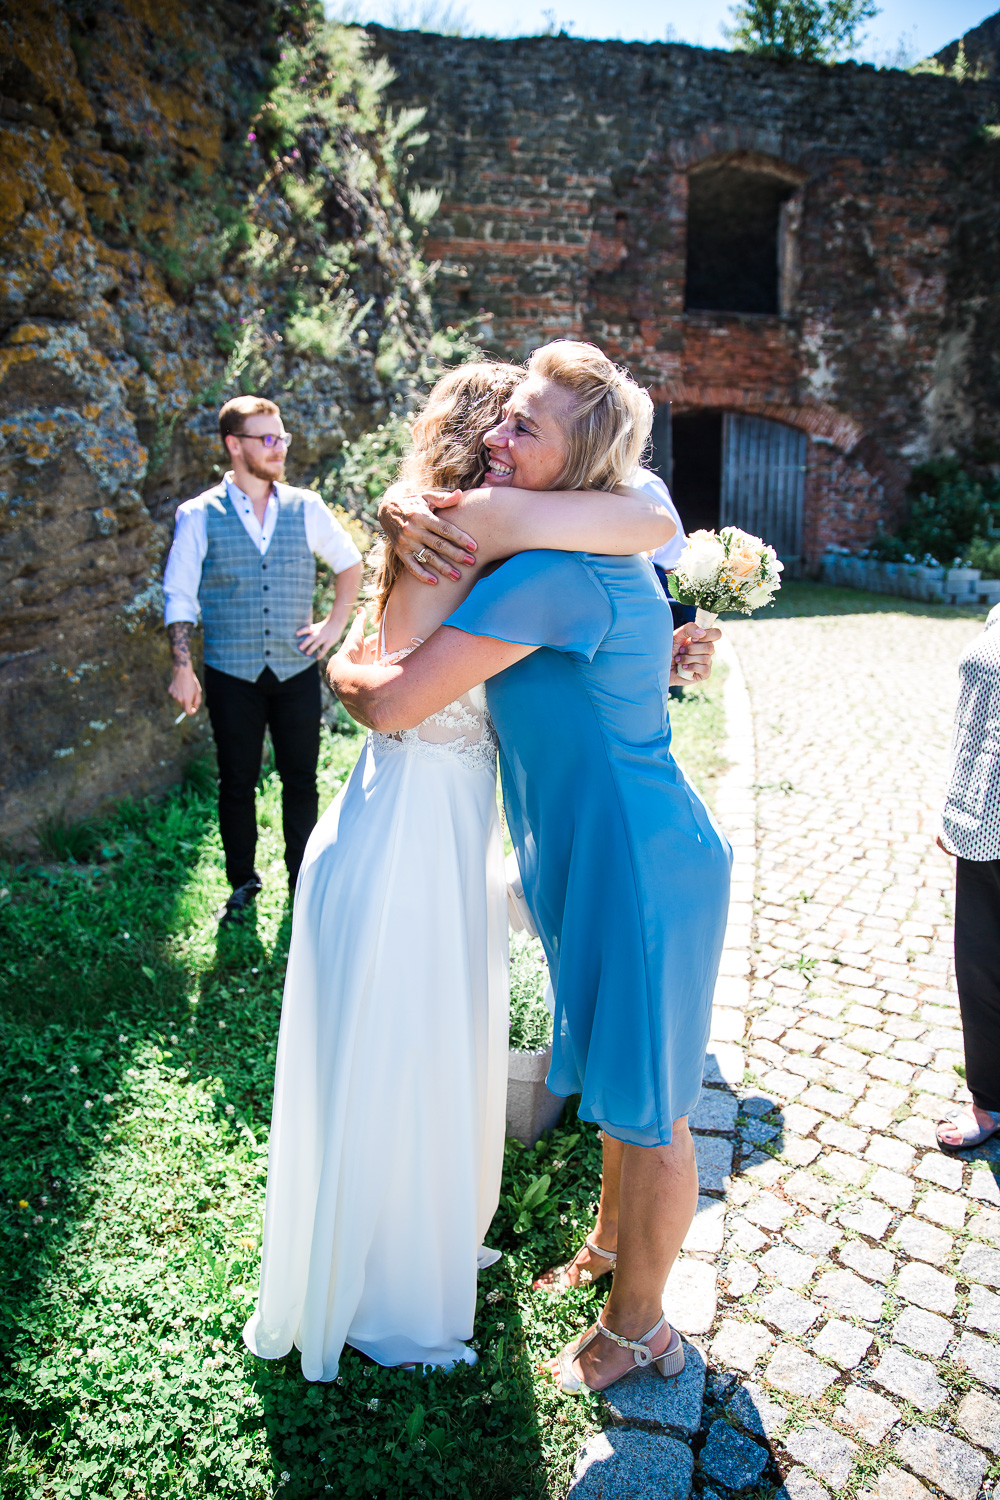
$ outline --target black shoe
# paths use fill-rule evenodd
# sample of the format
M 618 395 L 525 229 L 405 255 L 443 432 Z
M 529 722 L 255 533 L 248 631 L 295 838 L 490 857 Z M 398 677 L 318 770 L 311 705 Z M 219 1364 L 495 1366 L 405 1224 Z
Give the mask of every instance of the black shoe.
M 251 878 L 233 891 L 219 915 L 220 925 L 241 924 L 246 913 L 255 900 L 262 887 L 262 879 L 255 871 Z

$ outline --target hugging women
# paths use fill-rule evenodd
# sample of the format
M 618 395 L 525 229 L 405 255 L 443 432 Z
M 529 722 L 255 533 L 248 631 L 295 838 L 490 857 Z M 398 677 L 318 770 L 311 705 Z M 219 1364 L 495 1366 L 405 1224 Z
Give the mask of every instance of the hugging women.
M 681 1341 L 661 1317 L 662 1288 L 697 1206 L 697 1176 L 686 1116 L 698 1098 L 728 899 L 730 849 L 669 753 L 668 690 L 675 647 L 707 676 L 712 639 L 674 641 L 669 608 L 645 554 L 671 538 L 673 512 L 630 486 L 648 440 L 653 409 L 646 394 L 592 346 L 563 341 L 536 351 L 525 370 L 485 363 L 449 373 L 431 393 L 400 476 L 404 492 L 458 488 L 465 493 L 452 515 L 468 538 L 467 564 L 446 568 L 433 588 L 384 554 L 379 564 L 377 635 L 366 642 L 360 616 L 329 671 L 344 705 L 372 731 L 350 780 L 312 833 L 299 880 L 279 1042 L 259 1303 L 243 1335 L 255 1353 L 272 1358 L 298 1346 L 307 1379 L 333 1379 L 345 1341 L 384 1364 L 470 1361 L 477 1264 L 490 1261 L 482 1242 L 498 1200 L 506 1095 L 506 888 L 494 790 L 498 747 L 507 818 L 528 903 L 548 959 L 556 999 L 550 1089 L 580 1096 L 579 1116 L 603 1128 L 604 1169 L 598 1225 L 570 1269 L 547 1284 L 615 1275 L 599 1320 L 550 1362 L 561 1390 L 598 1389 L 651 1361 L 667 1376 L 683 1368 Z

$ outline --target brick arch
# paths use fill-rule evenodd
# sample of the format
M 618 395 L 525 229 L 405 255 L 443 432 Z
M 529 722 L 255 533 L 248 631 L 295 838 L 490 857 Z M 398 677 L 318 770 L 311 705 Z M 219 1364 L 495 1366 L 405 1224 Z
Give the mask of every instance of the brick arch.
M 772 131 L 742 122 L 710 126 L 692 136 L 675 139 L 670 143 L 670 159 L 674 168 L 685 173 L 712 160 L 775 172 L 799 183 L 804 182 L 810 174 L 805 149 L 797 142 L 777 135 Z
M 835 409 L 823 403 L 812 403 L 805 405 L 769 400 L 758 394 L 744 389 L 710 385 L 673 384 L 650 388 L 650 394 L 657 405 L 671 402 L 674 414 L 699 410 L 727 410 L 757 416 L 785 424 L 804 432 L 813 439 L 828 442 L 847 455 L 855 448 L 864 434 L 859 424 Z

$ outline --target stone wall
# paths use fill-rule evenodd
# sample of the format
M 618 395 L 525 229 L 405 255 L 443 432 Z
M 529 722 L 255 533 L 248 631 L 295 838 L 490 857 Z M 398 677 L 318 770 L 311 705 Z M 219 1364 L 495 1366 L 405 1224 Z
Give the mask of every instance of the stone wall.
M 399 103 L 427 105 L 429 139 L 417 158 L 420 178 L 444 194 L 426 249 L 443 263 L 437 298 L 448 319 L 478 318 L 495 351 L 520 357 L 541 341 L 563 336 L 592 339 L 676 412 L 712 408 L 754 413 L 793 425 L 809 434 L 804 521 L 809 559 L 814 565 L 827 542 L 863 545 L 878 522 L 898 519 L 912 463 L 947 450 L 990 461 L 1000 457 L 997 349 L 1000 143 L 990 128 L 1000 95 L 996 82 L 841 65 L 786 64 L 682 46 L 577 41 L 564 36 L 503 41 L 461 39 L 371 29 L 377 46 L 397 73 L 392 95 Z M 781 312 L 772 315 L 685 311 L 687 200 L 691 172 L 712 161 L 768 171 L 789 184 L 781 237 Z
M 379 144 L 365 137 L 356 99 L 366 87 L 360 34 L 342 33 L 329 67 L 356 96 L 326 127 L 314 119 L 308 99 L 281 103 L 292 125 L 280 124 L 268 92 L 287 46 L 305 46 L 303 72 L 323 79 L 327 61 L 308 62 L 315 21 L 307 4 L 179 0 L 15 0 L 0 11 L 0 839 L 23 845 L 45 819 L 78 819 L 121 793 L 149 793 L 175 780 L 206 737 L 205 715 L 175 726 L 177 707 L 165 692 L 170 665 L 158 586 L 176 503 L 213 483 L 223 467 L 215 420 L 220 401 L 246 387 L 277 398 L 297 439 L 288 464 L 291 481 L 311 483 L 341 446 L 404 402 L 432 325 L 409 231 Z M 369 311 L 333 354 L 292 344 L 288 315 L 353 291 Z M 358 166 L 361 186 L 337 166 L 338 153 Z

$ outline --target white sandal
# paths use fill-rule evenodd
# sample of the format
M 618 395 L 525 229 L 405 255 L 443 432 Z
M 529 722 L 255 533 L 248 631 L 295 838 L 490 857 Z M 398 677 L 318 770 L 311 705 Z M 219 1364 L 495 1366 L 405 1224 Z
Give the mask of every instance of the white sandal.
M 617 1263 L 617 1252 L 608 1251 L 597 1245 L 592 1238 L 586 1237 L 584 1244 L 571 1261 L 544 1274 L 553 1277 L 552 1281 L 546 1284 L 541 1277 L 533 1285 L 533 1290 L 550 1292 L 572 1288 L 574 1284 L 568 1278 L 568 1274 L 585 1248 L 586 1249 L 610 1262 L 607 1269 L 613 1271 Z M 589 1269 L 581 1267 L 579 1285 L 590 1285 L 597 1279 Z
M 685 1360 L 682 1342 L 679 1333 L 672 1328 L 668 1345 L 661 1355 L 654 1357 L 648 1345 L 667 1320 L 662 1316 L 652 1328 L 638 1341 L 630 1340 L 611 1331 L 598 1315 L 596 1326 L 590 1334 L 582 1336 L 565 1347 L 557 1356 L 561 1390 L 565 1394 L 578 1394 L 581 1390 L 597 1394 L 607 1387 L 591 1388 L 572 1369 L 573 1362 L 601 1333 L 619 1347 L 633 1350 L 634 1365 L 615 1380 L 653 1364 L 660 1375 L 667 1379 L 678 1377 L 684 1369 Z

